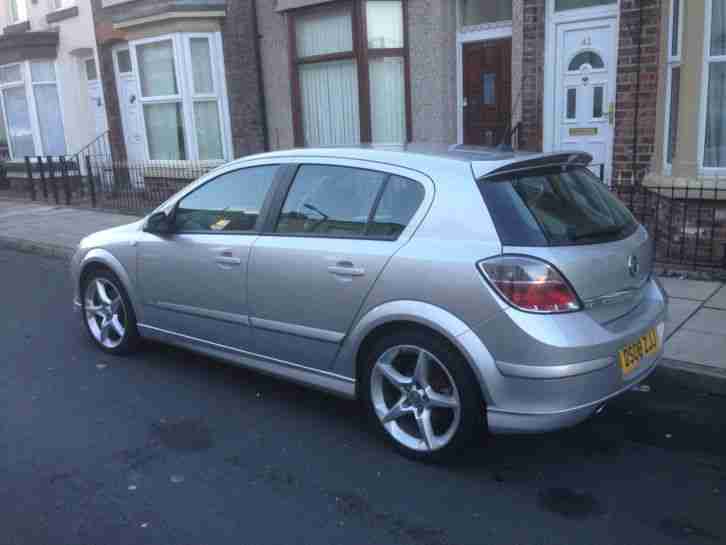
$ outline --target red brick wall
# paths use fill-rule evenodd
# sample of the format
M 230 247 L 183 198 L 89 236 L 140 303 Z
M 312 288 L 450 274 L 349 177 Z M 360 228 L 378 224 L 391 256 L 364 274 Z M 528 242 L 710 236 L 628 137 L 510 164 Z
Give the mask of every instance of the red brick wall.
M 650 167 L 654 152 L 657 108 L 658 70 L 661 24 L 661 0 L 621 0 L 621 6 L 619 40 L 613 168 L 615 178 L 630 179 L 633 172 L 639 177 Z
M 523 32 L 521 105 L 522 109 L 519 143 L 520 149 L 535 151 L 541 151 L 543 143 L 543 116 L 545 33 L 545 0 L 523 0 Z

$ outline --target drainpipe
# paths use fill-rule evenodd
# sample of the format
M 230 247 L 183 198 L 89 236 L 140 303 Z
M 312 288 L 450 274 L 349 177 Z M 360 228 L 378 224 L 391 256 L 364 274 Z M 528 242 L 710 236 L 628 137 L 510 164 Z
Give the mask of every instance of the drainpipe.
M 257 11 L 256 0 L 251 0 L 252 31 L 255 38 L 255 55 L 258 72 L 258 82 L 259 104 L 262 120 L 263 141 L 264 151 L 270 151 L 269 134 L 267 123 L 267 114 L 266 99 L 264 91 L 264 76 L 261 55 L 261 43 L 262 37 L 258 31 Z
M 637 63 L 638 71 L 637 70 L 636 87 L 636 96 L 634 118 L 635 123 L 634 127 L 632 151 L 632 169 L 634 180 L 636 172 L 638 153 L 639 128 L 638 117 L 639 119 L 641 79 L 642 36 L 642 25 L 643 21 L 642 0 L 638 0 L 639 11 L 638 32 Z

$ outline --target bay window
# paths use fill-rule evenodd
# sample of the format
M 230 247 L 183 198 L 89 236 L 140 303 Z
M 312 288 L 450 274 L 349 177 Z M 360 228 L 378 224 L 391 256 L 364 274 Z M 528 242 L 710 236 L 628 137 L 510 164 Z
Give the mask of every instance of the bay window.
M 338 2 L 320 7 L 294 12 L 291 29 L 294 64 L 293 104 L 296 144 L 305 146 L 348 145 L 363 142 L 388 143 L 402 143 L 408 140 L 407 46 L 406 41 L 403 0 L 356 0 L 351 2 Z
M 66 151 L 64 128 L 56 79 L 54 61 L 31 61 L 0 67 L 0 120 L 4 125 L 2 130 L 7 134 L 10 158 L 21 161 L 25 156 L 50 155 L 64 155 Z
M 670 10 L 668 42 L 667 41 L 668 53 L 666 83 L 666 114 L 665 119 L 666 125 L 665 156 L 666 164 L 671 165 L 674 158 L 678 136 L 678 121 L 679 111 L 682 35 L 683 0 L 670 0 Z
M 229 155 L 223 114 L 226 110 L 223 101 L 223 70 L 220 59 L 221 48 L 213 34 L 178 34 L 170 36 L 130 43 L 137 69 L 143 120 L 146 131 L 148 158 L 152 160 L 222 160 Z
M 711 0 L 710 5 L 711 24 L 707 31 L 705 67 L 706 65 L 706 111 L 703 166 L 707 168 L 726 168 L 726 0 Z

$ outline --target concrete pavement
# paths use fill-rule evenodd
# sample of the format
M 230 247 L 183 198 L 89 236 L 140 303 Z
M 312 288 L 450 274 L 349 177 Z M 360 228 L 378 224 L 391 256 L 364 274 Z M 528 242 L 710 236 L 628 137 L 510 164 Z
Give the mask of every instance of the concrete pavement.
M 674 372 L 676 376 L 699 381 L 704 389 L 726 394 L 726 287 L 722 283 L 687 280 L 679 278 L 660 278 L 671 298 L 670 318 L 667 324 L 664 368 Z M 0 199 L 0 246 L 60 257 L 69 257 L 80 240 L 85 236 L 96 231 L 136 221 L 137 217 L 98 211 L 56 206 L 39 205 Z

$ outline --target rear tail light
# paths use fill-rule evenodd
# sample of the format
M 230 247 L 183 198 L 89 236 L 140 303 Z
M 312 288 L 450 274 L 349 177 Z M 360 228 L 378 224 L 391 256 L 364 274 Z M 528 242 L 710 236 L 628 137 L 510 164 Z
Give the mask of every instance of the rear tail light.
M 582 308 L 575 292 L 564 278 L 552 265 L 540 260 L 526 257 L 512 256 L 502 256 L 479 262 L 477 267 L 504 300 L 516 308 L 529 312 L 544 313 L 560 313 L 577 311 Z

